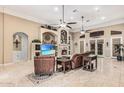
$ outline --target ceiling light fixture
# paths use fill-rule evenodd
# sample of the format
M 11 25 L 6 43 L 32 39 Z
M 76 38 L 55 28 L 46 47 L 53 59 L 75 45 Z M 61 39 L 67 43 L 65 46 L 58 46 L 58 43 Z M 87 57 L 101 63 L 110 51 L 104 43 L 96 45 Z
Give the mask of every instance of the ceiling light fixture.
M 61 27 L 66 27 L 66 24 L 62 23 L 64 24 L 60 24 Z
M 57 27 L 58 29 L 62 27 L 65 28 L 66 27 L 70 29 L 71 29 L 73 28 L 69 25 L 76 24 L 78 23 L 76 22 L 67 22 L 69 23 L 65 22 L 65 8 L 63 4 L 62 6 L 62 12 L 61 10 L 62 14 L 62 18 L 60 20 L 60 24 L 50 24 L 53 25 L 59 25 Z
M 82 23 L 81 32 L 79 33 L 84 34 L 85 34 L 84 26 L 83 25 L 84 19 L 83 21 L 84 17 L 85 16 L 80 17 L 82 18 Z
M 81 32 L 79 33 L 84 34 L 85 34 L 85 31 L 82 24 Z
M 101 19 L 104 20 L 107 18 L 103 16 L 102 15 Z
M 81 31 L 80 33 L 83 34 L 85 34 L 85 31 Z
M 54 7 L 54 11 L 56 12 L 60 9 L 58 7 Z
M 95 7 L 94 10 L 98 12 L 101 10 L 97 7 Z
M 75 19 L 73 18 L 75 17 L 70 17 L 71 20 Z

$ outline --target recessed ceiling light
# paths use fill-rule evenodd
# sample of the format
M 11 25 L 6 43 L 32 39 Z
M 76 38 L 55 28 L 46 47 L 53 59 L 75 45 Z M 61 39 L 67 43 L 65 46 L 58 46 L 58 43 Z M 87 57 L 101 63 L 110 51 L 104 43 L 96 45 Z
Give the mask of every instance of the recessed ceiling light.
M 107 18 L 103 16 L 102 15 L 101 19 L 104 20 Z
M 60 9 L 58 7 L 54 7 L 54 11 L 56 12 Z
M 70 17 L 71 20 L 75 19 L 73 18 L 75 17 Z
M 97 7 L 95 7 L 94 10 L 98 12 L 101 10 Z

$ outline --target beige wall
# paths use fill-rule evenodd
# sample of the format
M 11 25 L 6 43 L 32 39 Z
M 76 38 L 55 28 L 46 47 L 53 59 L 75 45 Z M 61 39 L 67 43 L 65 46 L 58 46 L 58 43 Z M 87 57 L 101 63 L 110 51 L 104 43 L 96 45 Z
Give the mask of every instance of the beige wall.
M 118 24 L 120 25 L 115 25 L 102 28 L 98 28 L 90 31 L 91 32 L 104 30 L 105 32 L 104 36 L 103 36 L 99 38 L 104 38 L 104 56 L 107 57 L 111 57 L 111 38 L 114 37 L 122 37 L 123 41 L 123 45 L 124 43 L 124 24 Z M 85 42 L 85 46 L 87 42 L 88 44 L 88 45 L 89 46 L 85 47 L 85 51 L 89 51 L 90 49 L 89 45 L 89 40 L 92 39 L 94 39 L 89 37 L 89 33 L 86 33 L 85 35 L 85 39 L 80 39 L 79 36 L 80 38 L 80 34 L 81 33 L 77 32 L 75 33 L 74 34 L 74 42 L 77 42 L 78 44 L 76 47 L 74 44 L 75 47 L 73 51 L 75 52 L 73 53 L 80 53 L 80 40 L 84 40 Z M 111 30 L 120 31 L 122 31 L 122 35 L 115 35 L 111 36 L 110 33 Z M 109 44 L 109 45 L 107 48 L 106 43 L 107 41 Z
M 13 34 L 17 32 L 22 32 L 27 34 L 28 36 L 29 43 L 28 44 L 28 59 L 30 59 L 31 54 L 30 56 L 31 48 L 30 50 L 31 41 L 34 39 L 38 39 L 40 31 L 40 24 L 30 21 L 24 19 L 9 15 L 5 15 L 4 18 L 5 18 L 4 23 L 4 64 L 13 62 Z M 110 42 L 110 37 L 111 39 L 110 32 L 112 30 L 122 31 L 123 32 L 122 37 L 124 37 L 124 28 L 124 24 L 119 24 L 121 25 L 117 25 L 101 28 L 100 28 L 92 30 L 93 31 L 104 30 L 105 32 L 105 36 L 102 38 L 105 38 L 105 42 Z M 3 63 L 3 52 L 2 54 L 3 46 L 2 48 L 3 44 L 3 16 L 1 12 L 0 14 L 0 64 Z M 79 38 L 80 34 L 79 31 L 78 33 L 74 33 L 73 36 L 73 52 L 76 53 L 80 53 L 80 40 L 83 40 Z M 110 47 L 105 47 L 105 54 L 106 52 L 105 56 L 110 56 Z M 90 38 L 89 37 L 89 33 L 86 33 L 85 45 L 87 43 L 88 43 Z M 88 51 L 89 50 L 89 46 L 84 48 L 86 49 L 84 50 Z M 75 46 L 75 43 L 77 43 L 77 46 Z M 124 38 L 123 39 L 123 44 L 124 42 Z
M 5 63 L 9 63 L 13 62 L 13 34 L 17 32 L 22 32 L 28 35 L 28 41 L 29 39 L 28 46 L 28 59 L 30 59 L 30 52 L 31 48 L 30 50 L 31 41 L 34 39 L 38 39 L 40 31 L 40 24 L 30 21 L 23 19 L 13 16 L 12 16 L 5 14 L 4 19 L 4 61 Z M 0 40 L 1 40 L 2 32 L 1 34 L 2 30 L 0 26 Z M 0 61 L 1 59 L 2 53 L 1 55 L 0 53 Z M 1 15 L 0 13 L 0 17 L 1 19 Z M 1 21 L 0 19 L 0 23 L 1 25 Z M 3 43 L 1 41 L 0 41 L 0 43 Z M 2 44 L 0 44 L 1 46 Z M 0 49 L 1 51 L 1 47 Z
M 1 12 L 0 15 L 0 64 L 4 62 L 2 61 L 3 59 L 3 23 L 2 25 L 3 21 L 3 16 Z

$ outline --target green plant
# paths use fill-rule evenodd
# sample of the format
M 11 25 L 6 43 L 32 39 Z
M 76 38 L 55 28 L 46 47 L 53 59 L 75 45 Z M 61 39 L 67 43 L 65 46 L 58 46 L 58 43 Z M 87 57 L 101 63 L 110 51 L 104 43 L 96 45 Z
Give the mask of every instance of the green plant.
M 122 51 L 123 54 L 124 50 L 124 45 L 123 44 L 119 44 L 115 46 L 117 46 L 117 51 L 115 52 L 119 52 L 120 55 Z M 118 56 L 120 56 L 119 54 Z
M 42 42 L 38 39 L 34 39 L 33 41 L 32 39 L 32 43 L 40 43 Z

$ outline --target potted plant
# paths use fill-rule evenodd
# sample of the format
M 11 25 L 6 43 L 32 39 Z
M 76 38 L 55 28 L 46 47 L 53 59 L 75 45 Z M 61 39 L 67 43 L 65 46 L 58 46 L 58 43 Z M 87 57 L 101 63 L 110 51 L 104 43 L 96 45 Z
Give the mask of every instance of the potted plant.
M 115 52 L 118 52 L 117 59 L 119 61 L 123 61 L 124 59 L 124 45 L 123 44 L 119 44 L 115 46 L 117 46 L 117 51 Z
M 38 39 L 34 39 L 33 41 L 32 39 L 32 43 L 40 43 L 42 42 Z

